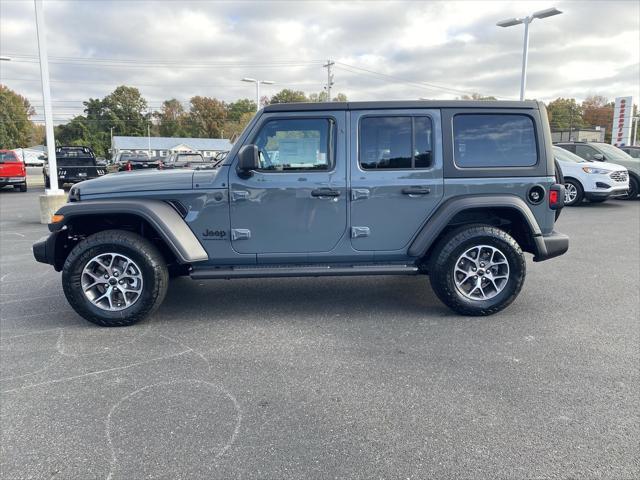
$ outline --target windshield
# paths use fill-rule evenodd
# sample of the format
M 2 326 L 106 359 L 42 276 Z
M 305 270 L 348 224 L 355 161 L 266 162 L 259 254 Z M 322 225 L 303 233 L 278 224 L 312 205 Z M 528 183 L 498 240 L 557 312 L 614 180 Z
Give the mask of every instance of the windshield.
M 18 157 L 16 156 L 14 152 L 8 151 L 10 152 L 0 152 L 0 163 L 11 162 L 15 162 L 19 161 Z
M 633 160 L 633 157 L 632 157 L 615 146 L 603 143 L 598 143 L 593 145 L 599 150 L 610 160 L 619 160 L 626 161 Z
M 554 146 L 553 151 L 555 158 L 560 161 L 580 163 L 585 163 L 587 161 L 578 156 L 560 147 Z

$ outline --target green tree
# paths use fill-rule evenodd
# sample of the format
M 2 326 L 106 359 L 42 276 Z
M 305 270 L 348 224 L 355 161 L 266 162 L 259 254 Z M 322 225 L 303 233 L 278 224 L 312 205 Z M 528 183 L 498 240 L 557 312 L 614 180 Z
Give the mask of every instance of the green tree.
M 188 115 L 179 100 L 175 99 L 171 99 L 163 102 L 161 111 L 153 114 L 158 123 L 158 132 L 160 136 L 173 137 L 180 137 L 188 134 Z
M 12 149 L 22 147 L 28 147 L 35 129 L 34 125 L 29 118 L 36 113 L 26 98 L 21 96 L 4 85 L 0 85 L 0 148 L 5 149 Z
M 313 102 L 326 102 L 328 97 L 328 96 L 326 91 L 322 91 L 318 93 L 310 93 L 308 101 Z M 348 101 L 347 96 L 343 93 L 338 93 L 333 99 L 334 102 L 344 102 Z
M 550 125 L 552 130 L 563 130 L 574 129 L 582 127 L 584 122 L 582 118 L 583 110 L 581 106 L 573 99 L 558 98 L 547 105 L 547 109 Z
M 240 135 L 254 116 L 256 114 L 253 112 L 247 112 L 242 114 L 240 118 L 236 121 L 227 120 L 224 125 L 222 133 L 224 138 L 233 139 Z
M 461 100 L 472 100 L 489 101 L 493 101 L 497 100 L 497 98 L 493 96 L 484 96 L 478 93 L 475 93 L 475 92 L 470 95 L 464 95 L 458 98 Z
M 109 120 L 113 122 L 120 135 L 135 136 L 142 136 L 147 134 L 147 127 L 149 123 L 149 117 L 147 113 L 148 105 L 146 100 L 141 96 L 140 91 L 136 88 L 122 85 L 116 88 L 113 92 L 103 99 L 104 114 Z
M 191 136 L 205 138 L 221 138 L 226 120 L 227 110 L 225 103 L 217 99 L 209 97 L 196 96 L 190 99 L 189 124 L 189 129 Z
M 253 116 L 257 109 L 256 102 L 246 98 L 245 99 L 241 99 L 231 103 L 227 107 L 227 119 L 231 121 L 236 122 L 240 120 L 243 115 L 250 112 Z
M 270 104 L 287 103 L 293 103 L 308 102 L 309 100 L 306 96 L 303 91 L 296 91 L 288 89 L 283 89 L 270 98 Z

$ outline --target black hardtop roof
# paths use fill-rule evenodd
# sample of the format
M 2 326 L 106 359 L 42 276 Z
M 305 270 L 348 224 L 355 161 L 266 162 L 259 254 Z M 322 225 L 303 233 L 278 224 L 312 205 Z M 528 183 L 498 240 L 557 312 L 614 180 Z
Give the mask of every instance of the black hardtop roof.
M 376 101 L 354 102 L 286 103 L 269 105 L 264 107 L 264 112 L 316 111 L 325 110 L 365 110 L 388 109 L 435 109 L 448 108 L 465 109 L 469 108 L 488 109 L 539 109 L 538 101 L 495 101 L 451 100 L 415 100 L 413 101 Z

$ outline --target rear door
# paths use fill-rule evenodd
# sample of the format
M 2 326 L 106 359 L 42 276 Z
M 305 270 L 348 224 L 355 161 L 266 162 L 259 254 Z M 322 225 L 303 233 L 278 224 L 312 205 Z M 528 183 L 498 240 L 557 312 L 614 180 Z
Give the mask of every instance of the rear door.
M 351 241 L 354 249 L 364 251 L 395 251 L 407 248 L 411 240 L 436 207 L 443 196 L 443 184 L 440 112 L 436 110 L 421 110 L 351 111 L 352 138 L 351 159 L 351 191 L 350 200 L 351 222 Z

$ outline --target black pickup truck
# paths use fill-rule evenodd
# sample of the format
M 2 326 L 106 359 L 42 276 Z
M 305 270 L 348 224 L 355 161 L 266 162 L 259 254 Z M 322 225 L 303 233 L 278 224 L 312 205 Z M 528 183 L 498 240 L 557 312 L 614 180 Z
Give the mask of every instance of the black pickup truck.
M 58 184 L 61 188 L 64 184 L 74 184 L 89 179 L 97 178 L 106 174 L 106 169 L 103 165 L 98 165 L 94 152 L 90 147 L 84 146 L 61 146 L 56 148 Z M 43 167 L 43 175 L 46 188 L 50 188 L 50 176 L 48 160 Z

